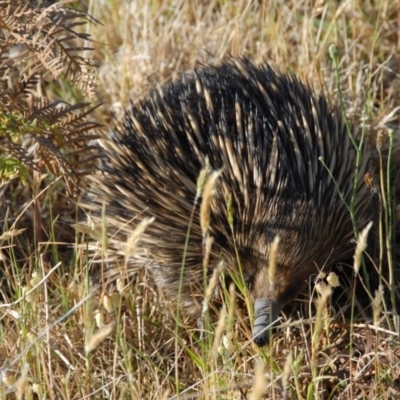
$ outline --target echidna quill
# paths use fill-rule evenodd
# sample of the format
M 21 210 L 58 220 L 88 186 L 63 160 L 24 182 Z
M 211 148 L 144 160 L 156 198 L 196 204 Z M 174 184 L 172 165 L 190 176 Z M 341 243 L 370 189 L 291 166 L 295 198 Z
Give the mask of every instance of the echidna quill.
M 204 66 L 159 89 L 154 89 L 137 105 L 133 105 L 126 115 L 123 126 L 102 143 L 105 159 L 100 168 L 105 173 L 95 176 L 91 197 L 97 211 L 106 203 L 106 220 L 114 249 L 122 248 L 128 234 L 146 217 L 156 218 L 145 231 L 129 267 L 134 271 L 141 266 L 149 268 L 157 284 L 168 297 L 176 298 L 181 284 L 180 306 L 190 315 L 199 315 L 199 299 L 203 293 L 203 250 L 199 206 L 195 207 L 187 249 L 182 282 L 181 269 L 188 227 L 191 217 L 200 171 L 207 165 L 220 173 L 212 199 L 209 231 L 214 240 L 209 265 L 211 271 L 222 258 L 229 272 L 237 270 L 239 258 L 244 277 L 254 300 L 255 312 L 253 339 L 260 347 L 268 342 L 270 321 L 274 321 L 284 305 L 291 301 L 302 291 L 313 274 L 350 256 L 354 250 L 354 231 L 349 211 L 345 203 L 350 204 L 355 178 L 356 153 L 338 108 L 329 106 L 325 98 L 314 94 L 311 89 L 292 76 L 276 72 L 267 65 L 257 66 L 245 59 L 232 59 L 217 66 Z M 362 179 L 368 168 L 368 155 L 364 150 L 358 172 L 359 177 L 356 189 L 355 212 L 358 230 L 364 228 L 371 218 L 371 192 Z M 271 244 L 276 236 L 280 237 L 273 282 L 270 278 L 268 261 Z M 232 201 L 233 227 L 228 223 L 227 200 Z M 96 220 L 100 225 L 101 211 Z

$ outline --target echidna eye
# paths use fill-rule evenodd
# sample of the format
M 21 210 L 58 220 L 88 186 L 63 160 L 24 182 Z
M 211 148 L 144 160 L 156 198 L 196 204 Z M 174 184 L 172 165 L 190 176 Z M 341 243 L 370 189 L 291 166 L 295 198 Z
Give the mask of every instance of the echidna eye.
M 251 290 L 254 284 L 255 278 L 256 277 L 252 274 L 253 275 L 247 275 L 245 279 L 245 283 L 247 287 L 247 288 Z

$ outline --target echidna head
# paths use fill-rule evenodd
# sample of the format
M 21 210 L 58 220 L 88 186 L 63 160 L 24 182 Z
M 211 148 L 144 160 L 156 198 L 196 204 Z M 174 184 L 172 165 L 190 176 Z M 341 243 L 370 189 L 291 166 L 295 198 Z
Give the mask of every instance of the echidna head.
M 269 252 L 272 247 L 264 245 L 257 250 L 253 247 L 252 251 L 253 257 L 248 255 L 243 262 L 243 267 L 244 271 L 249 273 L 247 276 L 248 288 L 254 300 L 254 313 L 253 330 L 252 334 L 254 342 L 259 346 L 265 346 L 269 340 L 270 334 L 276 322 L 280 312 L 285 305 L 292 301 L 303 291 L 310 276 L 318 271 L 318 263 L 312 261 L 317 259 L 311 255 L 311 260 L 304 251 L 301 258 L 298 254 L 297 248 L 304 248 L 302 241 L 298 237 L 294 241 L 292 236 L 292 240 L 288 241 L 282 240 L 277 250 L 274 263 L 270 267 Z M 257 252 L 259 256 L 254 256 Z
M 295 279 L 288 281 L 287 271 L 287 267 L 278 265 L 275 277 L 271 283 L 271 277 L 266 276 L 268 272 L 268 268 L 264 268 L 258 272 L 254 283 L 254 287 L 252 293 L 254 300 L 254 320 L 252 336 L 254 341 L 258 346 L 262 346 L 266 345 L 269 339 L 270 333 L 282 309 L 286 304 L 295 299 L 304 287 L 305 278 L 301 277 L 295 277 Z

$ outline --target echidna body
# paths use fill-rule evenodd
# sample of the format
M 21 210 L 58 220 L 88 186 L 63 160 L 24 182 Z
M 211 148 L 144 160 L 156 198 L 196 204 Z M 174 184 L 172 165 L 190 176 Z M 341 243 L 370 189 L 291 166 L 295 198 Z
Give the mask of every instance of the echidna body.
M 323 268 L 346 258 L 354 251 L 354 230 L 349 210 L 355 179 L 356 152 L 338 109 L 329 107 L 324 97 L 314 95 L 311 89 L 291 76 L 276 72 L 267 65 L 256 66 L 246 59 L 233 59 L 216 66 L 206 66 L 151 92 L 139 105 L 133 105 L 127 114 L 123 127 L 102 144 L 107 158 L 101 167 L 105 174 L 97 177 L 92 193 L 95 204 L 106 204 L 106 219 L 112 230 L 114 247 L 122 246 L 128 234 L 146 217 L 154 217 L 155 221 L 146 228 L 132 263 L 132 270 L 141 265 L 149 268 L 157 284 L 167 296 L 176 297 L 182 283 L 180 304 L 190 314 L 198 314 L 203 287 L 203 250 L 199 208 L 195 207 L 181 283 L 181 268 L 187 233 L 197 189 L 196 184 L 200 171 L 207 165 L 220 173 L 211 202 L 210 233 L 214 240 L 209 265 L 210 270 L 222 259 L 230 272 L 238 269 L 238 259 L 255 302 L 254 341 L 260 345 L 266 344 L 268 336 L 267 325 L 277 317 L 283 306 L 295 298 L 305 287 L 307 280 Z M 358 230 L 362 229 L 371 218 L 371 194 L 363 179 L 368 167 L 368 155 L 364 152 L 359 166 L 354 208 Z M 271 243 L 278 234 L 280 239 L 276 260 L 277 264 L 272 283 L 270 279 L 268 260 Z M 232 201 L 233 227 L 228 222 L 227 201 Z

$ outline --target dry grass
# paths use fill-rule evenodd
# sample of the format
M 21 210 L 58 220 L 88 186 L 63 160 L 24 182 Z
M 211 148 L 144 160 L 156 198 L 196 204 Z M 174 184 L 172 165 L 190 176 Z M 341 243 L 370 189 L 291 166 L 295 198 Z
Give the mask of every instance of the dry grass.
M 390 312 L 390 303 L 378 293 L 373 300 L 374 316 L 365 314 L 353 296 L 351 318 L 345 307 L 332 306 L 331 298 L 322 287 L 320 296 L 310 287 L 310 296 L 294 307 L 289 317 L 282 316 L 282 326 L 266 348 L 258 349 L 251 342 L 249 315 L 240 294 L 228 290 L 221 293 L 224 305 L 220 310 L 210 310 L 214 318 L 204 318 L 204 333 L 181 319 L 176 324 L 176 312 L 153 286 L 145 272 L 132 283 L 121 281 L 115 287 L 99 289 L 90 286 L 87 270 L 91 262 L 85 250 L 85 241 L 78 235 L 66 245 L 84 244 L 79 250 L 64 253 L 65 244 L 56 243 L 57 233 L 75 211 L 53 186 L 40 193 L 48 240 L 38 244 L 34 236 L 21 238 L 20 231 L 2 232 L 0 254 L 6 280 L 2 284 L 3 301 L 0 305 L 0 359 L 1 371 L 0 398 L 55 399 L 160 399 L 164 398 L 199 399 L 400 399 L 400 360 L 399 321 Z M 107 123 L 134 99 L 146 92 L 149 80 L 163 82 L 196 65 L 233 55 L 246 55 L 258 62 L 265 59 L 282 70 L 289 71 L 312 83 L 316 90 L 325 90 L 332 102 L 338 96 L 333 65 L 327 52 L 331 44 L 337 44 L 340 76 L 347 115 L 357 121 L 360 130 L 365 127 L 373 144 L 377 130 L 392 128 L 395 134 L 393 180 L 394 205 L 398 203 L 397 185 L 400 92 L 399 59 L 400 6 L 396 0 L 368 1 L 298 1 L 294 0 L 246 1 L 147 1 L 103 0 L 87 2 L 88 12 L 104 25 L 86 27 L 98 44 L 95 55 L 100 61 L 97 96 L 104 105 L 95 111 L 99 121 Z M 380 245 L 385 246 L 387 234 L 383 233 Z M 107 251 L 107 242 L 103 239 L 102 251 Z M 21 207 L 25 217 L 31 211 Z M 19 200 L 8 192 L 2 195 Z M 16 223 L 16 229 L 28 228 Z

